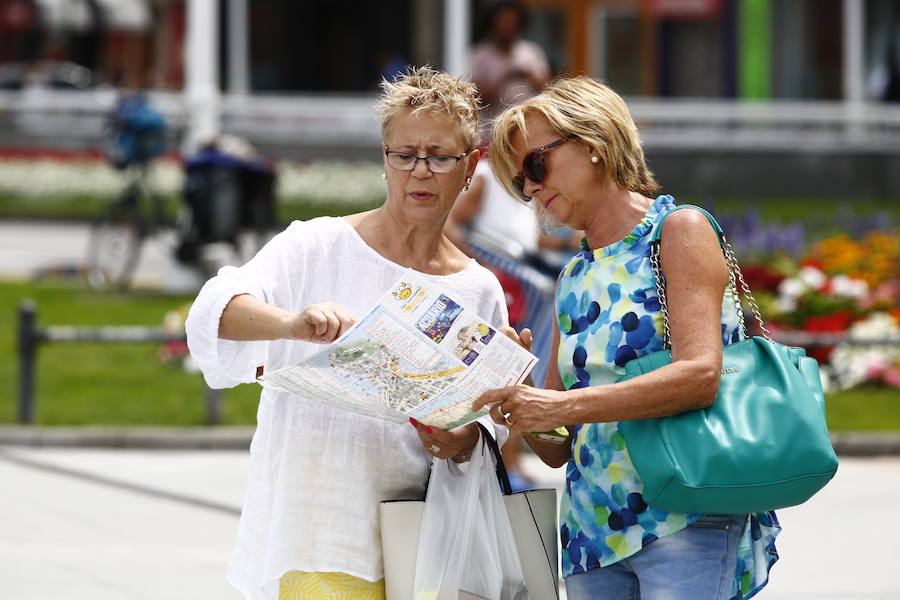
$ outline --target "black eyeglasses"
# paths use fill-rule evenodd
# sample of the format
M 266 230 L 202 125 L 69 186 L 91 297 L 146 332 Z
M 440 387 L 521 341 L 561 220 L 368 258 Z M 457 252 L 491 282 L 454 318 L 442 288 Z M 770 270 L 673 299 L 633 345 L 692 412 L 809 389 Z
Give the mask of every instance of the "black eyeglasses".
M 513 186 L 522 200 L 529 203 L 533 199 L 524 193 L 525 177 L 535 183 L 540 183 L 545 179 L 547 172 L 544 163 L 544 153 L 572 139 L 572 135 L 558 140 L 529 152 L 523 160 L 522 166 L 523 170 L 516 175 L 512 181 Z
M 425 161 L 427 168 L 433 173 L 448 173 L 454 170 L 458 164 L 471 150 L 459 155 L 432 155 L 421 157 L 411 153 L 405 152 L 385 150 L 384 154 L 387 158 L 388 165 L 397 170 L 412 171 L 420 160 Z

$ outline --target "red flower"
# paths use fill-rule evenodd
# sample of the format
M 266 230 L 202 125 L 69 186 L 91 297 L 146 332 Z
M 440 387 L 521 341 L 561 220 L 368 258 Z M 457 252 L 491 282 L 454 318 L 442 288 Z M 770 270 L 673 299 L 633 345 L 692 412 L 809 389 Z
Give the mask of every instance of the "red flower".
M 742 267 L 742 272 L 747 283 L 751 290 L 758 291 L 766 290 L 773 293 L 777 292 L 778 286 L 785 278 L 783 275 L 775 271 L 766 265 L 758 264 L 753 264 Z
M 800 267 L 813 267 L 824 273 L 825 272 L 822 261 L 818 259 L 810 257 L 804 257 L 800 262 Z
M 846 309 L 842 309 L 826 315 L 812 315 L 807 317 L 802 328 L 806 331 L 814 332 L 833 333 L 838 333 L 846 331 L 854 319 L 852 313 Z M 809 350 L 809 355 L 821 363 L 827 361 L 835 346 L 819 346 Z
M 847 329 L 854 319 L 852 313 L 847 309 L 841 309 L 826 315 L 812 315 L 807 318 L 803 326 L 803 330 L 814 332 L 842 332 Z
M 892 387 L 900 388 L 900 369 L 893 367 L 888 367 L 882 374 L 882 379 L 884 383 Z

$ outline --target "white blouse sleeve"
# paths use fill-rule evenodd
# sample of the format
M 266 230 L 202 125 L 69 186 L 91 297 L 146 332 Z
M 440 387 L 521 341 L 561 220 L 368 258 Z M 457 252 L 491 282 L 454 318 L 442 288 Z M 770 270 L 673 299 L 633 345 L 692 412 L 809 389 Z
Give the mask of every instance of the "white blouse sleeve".
M 255 381 L 257 367 L 266 364 L 269 341 L 236 341 L 219 339 L 218 333 L 221 316 L 231 299 L 238 295 L 248 294 L 265 303 L 292 309 L 292 289 L 302 289 L 302 279 L 305 273 L 304 222 L 295 222 L 271 240 L 247 263 L 241 267 L 225 266 L 202 287 L 190 310 L 185 326 L 190 353 L 200 368 L 208 385 L 217 389 Z

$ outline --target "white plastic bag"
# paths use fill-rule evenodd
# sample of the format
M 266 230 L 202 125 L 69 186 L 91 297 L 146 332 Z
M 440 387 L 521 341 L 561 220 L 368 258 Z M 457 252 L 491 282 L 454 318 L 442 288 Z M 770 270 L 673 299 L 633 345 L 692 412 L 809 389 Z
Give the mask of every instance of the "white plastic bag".
M 494 461 L 486 444 L 482 441 L 469 462 L 459 465 L 450 460 L 435 460 L 426 498 L 417 556 L 414 596 L 415 600 L 526 600 L 528 596 L 514 537 L 495 473 Z

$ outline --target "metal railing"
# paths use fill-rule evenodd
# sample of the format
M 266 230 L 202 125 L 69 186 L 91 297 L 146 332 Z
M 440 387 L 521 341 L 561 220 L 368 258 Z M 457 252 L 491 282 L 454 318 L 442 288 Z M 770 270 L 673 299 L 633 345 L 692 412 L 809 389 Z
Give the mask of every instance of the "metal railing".
M 884 153 L 900 151 L 900 106 L 869 102 L 822 101 L 747 101 L 723 99 L 662 99 L 631 97 L 626 100 L 648 148 L 659 147 L 752 150 L 775 150 L 860 151 Z M 222 131 L 247 137 L 251 142 L 288 143 L 307 146 L 340 145 L 351 147 L 369 147 L 381 141 L 374 110 L 375 95 L 286 95 L 256 94 L 243 96 L 226 94 L 222 98 Z M 43 139 L 56 142 L 69 138 L 99 139 L 104 117 L 115 103 L 116 93 L 111 87 L 92 91 L 0 91 L 0 133 L 5 137 Z M 174 92 L 152 92 L 150 98 L 172 124 L 187 123 L 186 100 L 182 94 Z
M 72 326 L 49 326 L 41 328 L 36 327 L 37 307 L 32 300 L 23 300 L 18 307 L 18 355 L 19 359 L 18 402 L 18 421 L 23 424 L 34 424 L 35 388 L 37 353 L 40 346 L 47 343 L 67 343 L 90 342 L 113 343 L 139 343 L 177 341 L 185 341 L 185 335 L 167 332 L 159 327 L 129 326 L 78 327 Z M 206 422 L 209 426 L 217 424 L 221 421 L 221 391 L 212 389 L 204 384 L 205 392 Z
M 19 359 L 18 400 L 18 421 L 23 424 L 34 424 L 34 414 L 37 352 L 41 344 L 91 342 L 114 343 L 139 343 L 177 341 L 185 341 L 185 334 L 172 334 L 159 327 L 131 326 L 104 326 L 98 327 L 52 326 L 36 327 L 37 307 L 31 300 L 23 300 L 18 307 L 18 355 Z M 549 318 L 552 304 L 552 282 L 529 267 L 507 257 L 496 248 L 476 247 L 476 254 L 481 262 L 505 271 L 519 280 L 525 287 L 531 309 L 523 325 L 535 329 L 535 353 L 543 358 L 542 382 L 550 350 L 548 343 L 553 324 Z M 862 339 L 850 338 L 845 334 L 786 331 L 774 336 L 775 340 L 783 344 L 807 348 L 814 347 L 845 345 L 868 347 L 881 346 L 900 346 L 900 338 L 880 338 Z M 206 424 L 217 425 L 221 419 L 221 390 L 210 389 L 204 382 L 206 415 Z
M 532 329 L 533 339 L 532 353 L 540 359 L 531 373 L 534 383 L 540 386 L 544 384 L 551 355 L 551 347 L 552 333 L 555 322 L 553 318 L 553 297 L 555 280 L 523 262 L 524 252 L 521 246 L 511 241 L 469 231 L 467 242 L 475 258 L 485 267 L 500 271 L 517 281 L 521 289 L 522 297 L 517 300 L 525 303 L 526 311 L 519 323 L 510 323 L 520 330 L 526 327 Z
M 896 337 L 866 338 L 851 337 L 844 333 L 827 333 L 800 331 L 791 330 L 773 334 L 773 339 L 781 344 L 806 348 L 815 347 L 837 346 L 844 345 L 864 347 L 895 347 L 900 346 L 900 338 Z

